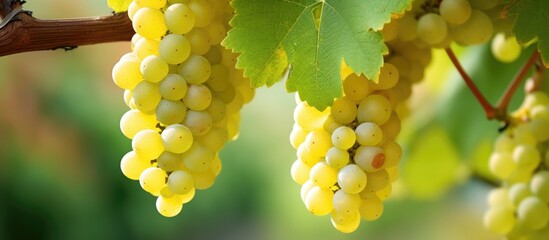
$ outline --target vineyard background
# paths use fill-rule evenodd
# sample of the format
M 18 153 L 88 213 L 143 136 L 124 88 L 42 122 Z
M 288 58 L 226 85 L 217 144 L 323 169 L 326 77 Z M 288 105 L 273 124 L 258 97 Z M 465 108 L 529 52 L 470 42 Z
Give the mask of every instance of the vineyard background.
M 270 88 L 260 88 L 251 104 L 245 106 L 242 115 L 240 138 L 235 142 L 229 143 L 222 152 L 223 170 L 212 188 L 197 194 L 194 200 L 184 206 L 182 214 L 173 218 L 165 218 L 159 215 L 154 207 L 155 199 L 140 189 L 139 185 L 125 178 L 119 170 L 119 160 L 130 147 L 130 142 L 119 132 L 118 123 L 126 108 L 122 99 L 122 91 L 111 82 L 111 69 L 120 56 L 129 51 L 129 42 L 80 47 L 67 53 L 62 50 L 19 54 L 0 58 L 0 239 L 121 239 L 171 239 L 183 237 L 187 239 L 489 239 L 498 239 L 482 226 L 482 215 L 486 207 L 486 194 L 490 186 L 480 181 L 467 181 L 468 173 L 464 162 L 487 158 L 492 137 L 496 136 L 498 123 L 486 121 L 480 108 L 463 84 L 445 55 L 439 52 L 433 56 L 437 66 L 431 66 L 426 79 L 416 90 L 412 103 L 412 117 L 403 123 L 401 138 L 406 154 L 403 161 L 402 172 L 402 181 L 386 205 L 384 214 L 379 221 L 364 224 L 355 233 L 344 235 L 333 229 L 325 217 L 313 217 L 302 205 L 299 195 L 299 186 L 290 179 L 289 169 L 296 155 L 287 140 L 293 123 L 292 114 L 295 104 L 293 94 L 286 94 L 281 82 Z M 481 46 L 457 51 L 473 77 L 493 103 L 522 60 L 509 65 L 498 64 L 490 55 L 489 49 Z M 104 1 L 56 1 L 47 2 L 29 1 L 24 7 L 34 12 L 34 16 L 43 19 L 105 15 L 111 11 Z M 437 189 L 417 189 L 417 186 L 430 181 L 439 182 Z M 413 164 L 413 159 L 423 159 L 423 165 Z M 513 109 L 522 97 L 516 95 Z M 440 143 L 449 142 L 450 150 L 445 146 Z M 524 51 L 522 59 L 532 51 Z M 406 190 L 409 185 L 416 190 Z

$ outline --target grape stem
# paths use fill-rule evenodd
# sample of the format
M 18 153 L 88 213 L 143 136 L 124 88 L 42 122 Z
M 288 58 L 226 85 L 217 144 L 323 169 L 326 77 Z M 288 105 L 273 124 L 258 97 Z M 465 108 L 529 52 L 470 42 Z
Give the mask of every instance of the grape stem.
M 444 48 L 448 56 L 465 82 L 468 87 L 476 98 L 484 110 L 488 119 L 501 118 L 500 114 L 498 114 L 498 110 L 491 105 L 480 91 L 469 75 L 465 71 L 451 48 Z
M 471 179 L 476 181 L 481 182 L 489 186 L 494 187 L 498 187 L 502 185 L 498 182 L 492 179 L 488 178 L 487 177 L 476 172 L 473 172 L 472 176 L 471 174 Z
M 498 112 L 506 113 L 510 102 L 514 94 L 522 81 L 526 76 L 533 65 L 538 61 L 539 57 L 539 53 L 536 49 L 528 60 L 517 73 L 507 87 L 499 101 L 497 105 Z
M 0 56 L 4 56 L 18 53 L 34 51 L 60 49 L 70 50 L 78 46 L 119 41 L 129 41 L 134 33 L 131 22 L 126 13 L 119 13 L 108 16 L 66 19 L 43 20 L 32 17 L 31 12 L 27 11 L 20 11 L 4 26 L 0 30 Z M 10 13 L 15 8 L 14 4 L 20 7 L 22 3 L 20 1 L 0 0 L 0 15 L 2 19 Z

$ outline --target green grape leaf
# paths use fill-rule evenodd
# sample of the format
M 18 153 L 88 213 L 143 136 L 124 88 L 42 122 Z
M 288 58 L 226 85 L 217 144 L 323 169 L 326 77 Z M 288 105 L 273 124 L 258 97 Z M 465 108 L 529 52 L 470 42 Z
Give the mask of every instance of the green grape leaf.
M 115 12 L 122 12 L 127 11 L 128 7 L 132 1 L 133 0 L 107 0 L 107 5 Z
M 513 33 L 515 34 L 517 41 L 521 44 L 526 44 L 535 40 L 537 40 L 537 44 L 538 50 L 541 54 L 544 65 L 549 67 L 549 32 L 547 26 L 549 22 L 549 1 L 545 0 L 521 0 L 510 6 L 509 14 L 516 14 L 516 19 L 513 28 Z
M 403 181 L 409 192 L 413 197 L 425 199 L 433 198 L 439 196 L 443 193 L 456 182 L 460 180 L 461 168 L 460 159 L 459 155 L 446 131 L 440 125 L 432 124 L 423 129 L 422 133 L 410 148 L 410 152 L 403 166 L 402 173 Z
M 375 0 L 275 0 L 270 1 L 258 0 L 235 0 L 231 3 L 237 13 L 231 21 L 232 28 L 222 44 L 240 54 L 236 67 L 244 69 L 244 75 L 250 78 L 253 86 L 258 87 L 265 85 L 270 86 L 279 81 L 286 71 L 291 72 L 286 81 L 287 92 L 298 91 L 302 100 L 319 109 L 323 109 L 332 104 L 333 99 L 342 95 L 340 72 L 343 59 L 353 71 L 364 74 L 368 77 L 373 78 L 383 63 L 383 56 L 387 51 L 380 33 L 375 31 L 381 29 L 384 23 L 389 22 L 392 13 L 402 13 L 410 3 L 410 0 L 379 1 Z

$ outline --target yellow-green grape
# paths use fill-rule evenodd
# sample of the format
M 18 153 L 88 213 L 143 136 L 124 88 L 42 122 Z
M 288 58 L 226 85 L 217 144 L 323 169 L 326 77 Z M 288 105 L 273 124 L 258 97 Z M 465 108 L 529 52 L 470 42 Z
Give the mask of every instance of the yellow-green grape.
M 153 55 L 159 56 L 159 41 L 153 39 L 141 38 L 136 44 L 133 50 L 133 51 L 137 56 L 138 58 L 142 60 L 148 56 Z
M 517 214 L 518 221 L 522 224 L 530 229 L 534 230 L 538 230 L 544 227 L 548 223 L 549 219 L 549 209 L 546 203 L 545 203 L 537 197 L 532 196 L 526 198 L 521 201 L 516 210 Z
M 396 182 L 394 181 L 398 180 L 399 174 L 399 170 L 398 166 L 394 166 L 396 167 L 386 167 L 385 169 L 389 177 L 391 182 Z
M 313 184 L 312 180 L 307 180 L 301 187 L 300 192 L 300 196 L 302 200 L 302 201 L 305 205 L 305 201 L 307 193 L 314 187 L 315 187 L 314 182 Z
M 134 101 L 136 108 L 145 113 L 153 113 L 158 104 L 162 98 L 160 94 L 159 85 L 155 83 L 153 83 L 146 81 L 141 81 L 135 88 L 132 92 L 132 98 Z
M 221 64 L 216 64 L 211 66 L 211 73 L 210 77 L 207 81 L 208 86 L 214 91 L 219 92 L 225 91 L 229 86 L 230 84 L 230 73 L 229 69 L 225 66 Z
M 188 39 L 191 45 L 191 53 L 197 55 L 202 55 L 208 52 L 211 47 L 211 41 L 209 38 L 208 34 L 204 29 L 200 28 L 195 28 L 185 35 Z
M 310 132 L 307 136 L 304 144 L 308 147 L 312 154 L 316 155 L 320 157 L 324 157 L 326 154 L 329 148 L 332 147 L 331 139 L 331 135 L 322 129 L 318 129 Z
M 207 189 L 211 187 L 214 183 L 216 178 L 215 172 L 211 169 L 208 170 L 203 172 L 191 172 L 191 175 L 192 173 L 195 184 L 195 188 L 201 190 Z
M 328 151 L 325 157 L 326 161 L 327 164 L 332 167 L 336 169 L 340 169 L 345 166 L 349 163 L 350 157 L 349 153 L 345 150 L 340 149 L 336 147 L 331 147 Z
M 189 41 L 185 36 L 177 34 L 168 34 L 160 41 L 158 49 L 160 55 L 167 63 L 172 64 L 179 64 L 185 61 L 189 58 L 191 51 L 191 45 Z M 184 75 L 180 73 L 183 77 L 187 80 Z
M 187 126 L 190 130 L 194 136 L 200 136 L 204 135 L 209 132 L 212 126 L 212 120 L 210 116 L 207 112 L 201 111 L 197 111 L 189 110 L 185 119 L 182 123 Z
M 183 159 L 181 154 L 172 153 L 172 152 L 165 151 L 158 157 L 157 162 L 158 167 L 167 172 L 172 172 L 176 170 L 180 165 Z
M 157 9 L 160 9 L 165 6 L 167 1 L 165 0 L 132 0 L 135 2 L 140 6 L 143 7 L 149 7 Z
M 321 216 L 329 214 L 333 209 L 333 203 L 332 201 L 334 194 L 331 190 L 326 188 L 322 188 L 318 186 L 313 186 L 307 193 L 305 199 L 305 204 L 308 210 L 314 215 Z
M 394 111 L 389 118 L 384 124 L 380 126 L 382 131 L 383 131 L 383 136 L 384 142 L 388 141 L 390 139 L 395 139 L 398 135 L 400 132 L 401 121 L 397 114 Z
M 537 141 L 542 142 L 549 140 L 549 119 L 542 118 L 538 118 L 536 119 L 532 119 L 528 124 L 528 125 L 531 129 L 532 134 L 535 138 Z
M 385 42 L 387 42 L 391 41 L 397 37 L 398 35 L 398 22 L 396 19 L 392 19 L 391 22 L 387 23 L 384 25 L 382 31 L 381 29 L 381 33 Z
M 354 164 L 350 164 L 342 168 L 341 168 L 337 174 L 337 181 L 342 190 L 348 193 L 352 194 L 356 194 L 362 191 L 366 187 L 368 180 L 366 173 L 358 166 Z
M 140 70 L 144 80 L 155 83 L 160 82 L 168 74 L 169 68 L 167 63 L 160 57 L 153 55 L 151 55 L 142 60 L 140 67 Z
M 398 38 L 403 41 L 411 41 L 415 39 L 416 39 L 417 35 L 418 23 L 417 21 L 412 14 L 406 14 L 401 18 L 399 19 L 398 34 Z
M 384 155 L 384 165 L 382 165 L 386 168 L 389 168 L 397 166 L 400 161 L 402 157 L 402 149 L 400 145 L 396 142 L 394 140 L 390 140 L 385 143 L 382 148 Z
M 334 101 L 331 107 L 331 117 L 337 122 L 341 124 L 348 124 L 355 120 L 357 113 L 357 107 L 354 101 L 349 98 L 343 97 L 344 98 L 339 98 Z
M 120 164 L 120 167 L 123 174 L 128 178 L 132 180 L 139 180 L 139 178 L 142 172 L 146 169 L 152 166 L 150 160 L 144 159 L 137 155 L 134 151 L 130 151 L 122 157 Z
M 334 193 L 333 199 L 334 211 L 337 212 L 345 214 L 351 214 L 356 211 L 357 211 L 360 206 L 361 202 L 361 197 L 357 194 L 352 194 L 340 189 Z
M 525 144 L 536 145 L 537 143 L 536 139 L 533 133 L 532 134 L 532 130 L 528 124 L 521 124 L 513 130 L 516 130 L 513 132 L 515 141 L 516 141 L 517 146 L 519 144 Z
M 227 31 L 222 23 L 218 21 L 213 21 L 212 23 L 208 25 L 205 29 L 207 33 L 212 45 L 220 44 L 225 37 L 227 33 Z
M 549 120 L 549 110 L 547 107 L 540 105 L 535 105 L 537 106 L 533 106 L 530 110 L 530 115 L 533 121 L 536 120 L 540 119 L 541 120 Z
M 242 94 L 239 92 L 235 92 L 235 96 L 233 100 L 226 105 L 227 111 L 230 113 L 235 113 L 239 112 L 242 107 L 244 103 Z
M 188 88 L 187 92 L 183 99 L 185 106 L 191 110 L 198 111 L 206 109 L 209 106 L 212 99 L 212 94 L 210 90 L 206 86 L 202 85 L 197 85 L 191 84 Z
M 471 15 L 467 21 L 460 25 L 458 25 L 451 30 L 452 37 L 460 44 L 468 45 L 472 45 L 481 44 L 486 42 L 491 39 L 493 32 L 493 26 L 492 22 L 488 16 L 484 12 L 474 9 L 471 11 Z
M 220 158 L 218 154 L 217 153 L 212 162 L 211 167 L 216 177 L 221 171 L 222 167 L 222 163 Z
M 304 102 L 300 102 L 296 107 L 293 114 L 294 122 L 298 124 L 302 128 L 306 131 L 311 131 L 322 127 L 323 123 L 327 116 L 329 112 L 328 110 L 321 112 L 315 108 L 308 105 Z
M 315 185 L 320 187 L 323 188 L 329 188 L 333 186 L 337 181 L 338 177 L 338 173 L 337 169 L 334 168 L 327 164 L 327 163 L 323 161 L 317 163 L 310 169 L 309 178 L 313 181 Z
M 417 28 L 418 33 L 418 37 L 426 43 L 432 45 L 436 44 L 442 41 L 446 37 L 447 33 L 447 27 L 446 23 L 443 18 L 439 15 L 434 13 L 427 13 L 419 18 Z
M 390 178 L 386 170 L 382 169 L 376 172 L 368 173 L 368 181 L 366 186 L 362 192 L 361 191 L 361 195 L 373 193 L 375 193 L 380 190 L 381 190 L 386 187 L 386 185 L 390 184 Z
M 362 199 L 361 204 L 358 210 L 362 219 L 369 221 L 372 221 L 377 219 L 383 214 L 384 208 L 382 200 L 376 195 L 374 194 L 367 194 Z
M 162 142 L 165 147 L 165 150 L 175 153 L 182 153 L 188 150 L 191 146 L 193 142 L 193 135 L 187 126 L 180 124 L 174 124 L 167 127 L 162 131 L 161 136 Z
M 209 25 L 212 21 L 214 18 L 214 8 L 212 4 L 210 2 L 202 0 L 191 0 L 188 4 L 187 2 L 188 7 L 195 13 L 195 26 L 198 27 L 205 27 Z
M 385 123 L 389 118 L 391 114 L 392 110 L 390 102 L 384 96 L 375 94 L 374 95 L 370 95 L 363 99 L 360 103 L 358 108 L 357 119 L 359 123 L 366 122 L 372 122 L 381 125 Z
M 471 10 L 471 5 L 468 0 L 445 0 L 440 3 L 439 11 L 441 16 L 447 23 L 459 25 L 467 21 L 471 14 L 472 8 Z
M 166 182 L 166 178 L 168 177 L 165 171 L 159 168 L 155 167 L 149 167 L 142 172 L 139 179 L 141 187 L 146 191 L 152 194 L 153 195 L 157 196 L 160 194 L 160 190 L 165 186 Z
M 133 15 L 132 24 L 134 30 L 140 35 L 146 38 L 153 39 L 159 39 L 166 34 L 167 30 L 164 20 L 164 16 L 162 12 L 158 9 L 147 7 L 142 7 Z
M 354 130 L 346 126 L 343 126 L 336 129 L 335 129 L 331 136 L 332 144 L 336 147 L 343 150 L 346 150 L 350 148 L 355 145 L 356 139 L 356 134 Z
M 156 206 L 157 210 L 162 216 L 167 217 L 173 217 L 179 214 L 181 211 L 183 207 L 183 203 L 181 203 L 181 197 L 177 196 L 174 196 L 170 198 L 166 198 L 162 196 L 158 196 L 156 203 Z
M 209 132 L 204 135 L 200 136 L 199 136 L 195 139 L 204 146 L 211 150 L 211 151 L 216 152 L 220 151 L 227 141 L 229 140 L 228 131 L 226 127 L 212 127 Z
M 210 63 L 211 65 L 215 65 L 220 64 L 227 67 L 231 67 L 232 66 L 227 66 L 222 64 L 222 51 L 224 51 L 217 46 L 219 45 L 215 45 L 211 47 L 207 53 L 203 55 Z
M 190 55 L 188 59 L 179 66 L 179 74 L 190 84 L 201 84 L 207 81 L 210 76 L 211 70 L 211 66 L 207 59 L 201 56 L 197 55 Z
M 494 145 L 494 151 L 497 152 L 503 152 L 512 153 L 515 147 L 515 141 L 509 135 L 504 133 L 505 134 L 500 134 L 496 139 Z
M 112 72 L 112 78 L 115 84 L 119 87 L 123 89 L 131 90 L 135 88 L 138 83 L 142 81 L 142 77 L 139 69 L 140 65 L 139 60 L 130 58 L 126 58 L 126 59 L 118 61 L 114 66 Z
M 360 146 L 356 151 L 353 159 L 355 163 L 367 172 L 374 172 L 380 169 L 384 166 L 385 160 L 385 155 L 382 148 L 374 146 Z
M 371 122 L 364 122 L 357 126 L 355 130 L 357 142 L 361 144 L 363 146 L 374 146 L 381 142 L 382 138 L 382 131 L 380 127 L 376 124 Z
M 136 2 L 133 1 L 129 4 L 127 12 L 128 14 L 129 19 L 133 21 L 133 18 L 136 12 L 141 8 Z
M 180 101 L 174 101 L 163 99 L 158 105 L 156 111 L 156 116 L 159 122 L 165 125 L 169 125 L 179 123 L 184 120 L 187 112 L 187 109 L 184 104 Z
M 331 134 L 332 133 L 338 128 L 342 126 L 343 126 L 343 124 L 336 122 L 332 116 L 333 115 L 329 115 L 325 120 L 323 125 L 323 129 L 329 133 Z
M 193 28 L 195 24 L 195 13 L 185 4 L 180 3 L 176 3 L 171 5 L 165 10 L 164 15 L 165 23 L 169 31 L 176 34 L 185 34 L 189 32 Z
M 162 98 L 169 100 L 176 101 L 182 99 L 186 95 L 188 88 L 186 81 L 178 74 L 169 74 L 159 83 L 159 90 Z
M 210 167 L 213 161 L 215 154 L 209 149 L 205 147 L 199 143 L 195 141 L 191 147 L 187 151 L 183 153 L 183 160 L 184 166 L 191 170 L 191 171 L 199 173 L 199 172 L 203 172 L 207 171 Z
M 226 104 L 220 99 L 214 96 L 211 100 L 210 104 L 207 108 L 206 110 L 209 114 L 212 119 L 213 122 L 216 123 L 223 120 L 223 119 L 227 119 L 227 111 Z
M 487 198 L 487 202 L 490 207 L 504 206 L 505 207 L 513 208 L 514 206 L 513 202 L 510 200 L 509 195 L 507 188 L 501 187 L 500 188 L 496 188 L 491 190 Z
M 121 131 L 127 138 L 131 139 L 140 131 L 145 129 L 149 129 L 153 130 L 156 129 L 156 125 L 157 123 L 155 115 L 151 115 L 143 113 L 138 110 L 128 110 L 121 118 L 120 123 L 120 127 Z
M 492 53 L 496 59 L 502 62 L 506 62 L 506 63 L 515 61 L 520 55 L 522 48 L 516 41 L 515 37 L 506 37 L 504 33 L 499 33 L 494 36 L 492 41 L 491 46 Z
M 533 170 L 538 166 L 541 161 L 541 157 L 537 148 L 534 146 L 527 144 L 522 144 L 518 145 L 514 148 L 512 157 L 518 168 L 523 168 L 531 170 Z
M 511 202 L 516 206 L 518 206 L 521 201 L 527 197 L 532 196 L 532 192 L 530 190 L 529 186 L 525 183 L 514 183 L 508 190 L 508 197 Z
M 298 158 L 306 164 L 310 166 L 312 166 L 318 162 L 320 161 L 320 156 L 314 154 L 309 150 L 305 144 L 301 144 L 298 148 L 297 150 L 297 154 Z
M 360 215 L 358 211 L 359 210 L 357 210 L 352 213 L 348 214 L 346 213 L 332 212 L 331 217 L 331 221 L 333 226 L 339 231 L 343 233 L 349 233 L 353 232 L 359 227 L 360 223 Z
M 530 183 L 530 188 L 533 193 L 541 200 L 546 203 L 549 203 L 549 171 L 545 170 L 535 173 L 533 176 Z
M 292 130 L 290 134 L 290 142 L 292 146 L 295 149 L 297 149 L 305 140 L 308 133 L 308 132 L 302 129 L 298 124 L 294 124 Z
M 506 179 L 511 176 L 511 175 L 515 170 L 517 167 L 512 157 L 509 153 L 494 152 L 490 157 L 489 162 L 489 168 L 492 173 L 497 177 L 500 179 Z
M 369 85 L 369 80 L 364 75 L 360 75 L 360 76 L 353 73 L 346 77 L 343 81 L 343 90 L 345 95 L 356 102 L 359 102 L 367 96 L 371 91 Z
M 503 235 L 509 233 L 512 229 L 516 222 L 513 210 L 509 208 L 502 206 L 494 206 L 487 211 L 484 216 L 484 226 L 493 232 Z
M 299 184 L 302 185 L 307 181 L 309 180 L 309 176 L 311 169 L 311 167 L 305 164 L 301 161 L 299 159 L 295 161 L 294 162 L 291 167 L 291 176 L 294 181 Z
M 376 194 L 379 198 L 383 201 L 388 198 L 389 198 L 391 193 L 392 193 L 392 184 L 387 184 L 385 187 L 380 190 L 377 191 Z M 393 179 L 389 173 L 390 182 L 393 182 Z
M 389 89 L 393 87 L 398 83 L 399 77 L 399 72 L 398 70 L 393 64 L 389 63 L 384 63 L 380 70 L 379 81 L 375 86 L 376 89 Z
M 545 106 L 549 105 L 549 97 L 548 95 L 541 91 L 536 91 L 530 93 L 526 95 L 524 100 L 520 107 L 522 109 L 531 109 L 538 105 L 542 105 Z
M 171 191 L 177 194 L 185 194 L 191 191 L 194 187 L 194 180 L 192 175 L 188 172 L 184 170 L 177 170 L 172 172 L 169 176 L 167 181 L 167 185 Z
M 164 148 L 160 134 L 154 130 L 147 129 L 140 131 L 136 134 L 132 140 L 132 147 L 136 154 L 144 159 L 151 160 L 158 158 L 164 150 Z

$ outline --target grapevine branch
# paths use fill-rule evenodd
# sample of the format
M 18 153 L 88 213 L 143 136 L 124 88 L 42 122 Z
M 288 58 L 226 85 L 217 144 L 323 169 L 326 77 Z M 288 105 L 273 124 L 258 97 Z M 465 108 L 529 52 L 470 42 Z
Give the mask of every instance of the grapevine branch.
M 467 85 L 480 104 L 484 110 L 488 119 L 493 119 L 497 117 L 498 113 L 497 109 L 492 106 L 478 88 L 467 73 L 465 71 L 451 48 L 447 47 L 445 50 L 448 56 Z
M 528 60 L 517 73 L 507 87 L 507 88 L 499 101 L 498 100 L 497 109 L 501 112 L 506 112 L 512 97 L 518 88 L 523 79 L 525 78 L 529 71 L 532 66 L 538 61 L 539 57 L 539 51 L 535 51 Z
M 60 49 L 70 50 L 78 46 L 119 41 L 129 41 L 134 33 L 131 23 L 126 13 L 119 13 L 109 16 L 68 19 L 42 20 L 32 17 L 31 13 L 27 11 L 21 11 L 11 19 L 9 23 L 0 29 L 0 56 L 33 51 Z M 13 9 L 5 4 L 6 0 L 0 3 L 0 13 L 3 19 Z

